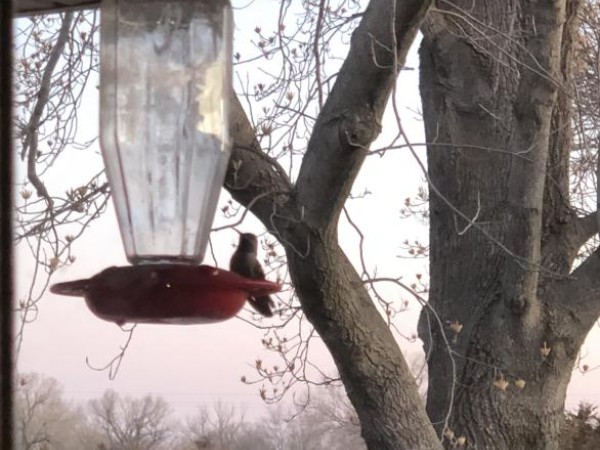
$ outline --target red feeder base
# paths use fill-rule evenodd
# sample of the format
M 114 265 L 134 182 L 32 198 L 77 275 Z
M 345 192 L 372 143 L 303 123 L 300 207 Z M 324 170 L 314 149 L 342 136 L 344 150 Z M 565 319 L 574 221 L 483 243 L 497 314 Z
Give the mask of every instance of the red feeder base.
M 121 325 L 128 322 L 170 324 L 195 324 L 219 322 L 233 317 L 240 311 L 248 297 L 266 295 L 278 292 L 281 288 L 278 284 L 263 280 L 248 279 L 231 272 L 208 266 L 197 266 L 173 264 L 148 264 L 143 265 L 108 268 L 89 279 L 58 283 L 51 286 L 50 291 L 55 294 L 73 296 L 83 296 L 90 310 L 100 318 Z

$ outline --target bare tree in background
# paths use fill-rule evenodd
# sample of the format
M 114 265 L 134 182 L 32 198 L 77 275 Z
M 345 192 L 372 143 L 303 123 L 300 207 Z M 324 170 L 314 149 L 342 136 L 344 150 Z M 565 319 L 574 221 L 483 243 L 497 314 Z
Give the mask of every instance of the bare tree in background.
M 597 411 L 597 407 L 586 403 L 580 403 L 576 412 L 566 412 L 566 418 L 561 430 L 560 443 L 561 450 L 590 450 L 597 449 L 600 445 L 600 416 Z
M 279 298 L 279 323 L 257 322 L 270 330 L 262 343 L 281 358 L 276 366 L 257 360 L 258 380 L 270 384 L 260 392 L 264 399 L 280 399 L 296 382 L 329 383 L 334 381 L 310 365 L 310 342 L 317 333 L 331 353 L 360 422 L 362 436 L 370 450 L 459 448 L 496 449 L 557 449 L 567 386 L 583 340 L 600 315 L 600 253 L 593 239 L 598 233 L 598 48 L 598 0 L 370 1 L 368 5 L 342 0 L 338 2 L 277 2 L 276 22 L 241 31 L 253 46 L 251 54 L 236 53 L 237 91 L 232 116 L 233 152 L 225 186 L 235 201 L 249 208 L 271 234 L 263 238 L 267 266 L 289 284 L 290 293 Z M 398 238 L 412 255 L 429 255 L 430 288 L 420 274 L 411 286 L 397 277 L 379 277 L 364 260 L 355 268 L 337 241 L 340 220 L 355 224 L 345 207 L 352 198 L 352 187 L 367 156 L 380 157 L 401 148 L 413 155 L 429 186 L 417 194 L 418 201 L 429 203 L 425 213 L 409 201 L 397 206 L 420 215 L 429 220 L 430 244 L 405 242 L 399 229 Z M 78 218 L 81 231 L 104 207 L 107 195 L 103 181 L 85 183 L 65 196 L 46 195 L 40 184 L 36 134 L 21 125 L 22 154 L 37 170 L 28 174 L 18 218 L 39 207 L 23 225 L 19 239 L 33 238 L 32 253 L 47 273 L 67 262 L 71 239 L 56 230 L 64 220 L 58 213 Z M 426 408 L 398 343 L 399 334 L 393 318 L 402 308 L 397 299 L 381 295 L 383 285 L 392 285 L 425 304 L 418 329 L 428 356 L 428 391 Z M 423 33 L 420 74 L 427 152 L 426 165 L 404 131 L 396 101 L 406 88 L 396 80 L 419 28 Z M 60 45 L 61 30 L 72 31 L 69 13 L 62 16 L 38 70 L 44 75 L 51 66 L 50 51 Z M 379 133 L 386 104 L 396 118 L 388 144 L 370 148 Z M 221 209 L 234 227 L 245 218 L 240 207 L 231 201 Z M 44 99 L 44 90 L 34 86 L 30 98 Z M 21 307 L 29 312 L 38 297 L 30 296 Z M 361 257 L 365 238 L 357 226 Z M 249 71 L 258 60 L 260 66 L 251 77 Z M 35 118 L 34 109 L 23 116 Z
M 332 450 L 359 450 L 366 449 L 365 443 L 360 434 L 360 424 L 356 413 L 343 390 L 335 387 L 327 386 L 312 390 L 311 397 L 306 410 L 292 421 L 288 423 L 287 444 L 284 448 L 292 450 L 316 450 L 326 448 Z
M 180 421 L 168 421 L 172 437 L 154 447 L 161 450 L 318 450 L 325 448 L 332 450 L 362 450 L 366 448 L 360 434 L 360 425 L 355 411 L 342 390 L 331 385 L 313 390 L 312 399 L 307 402 L 303 414 L 293 414 L 293 409 L 287 408 L 282 404 L 265 406 L 262 417 L 247 422 L 237 408 L 218 402 L 200 407 L 197 414 L 187 420 L 187 426 L 181 426 Z M 83 448 L 97 450 L 120 450 L 143 447 L 111 442 L 93 416 L 86 418 L 86 413 L 93 411 L 76 407 L 65 401 L 62 386 L 54 379 L 38 373 L 19 374 L 19 389 L 17 393 L 17 418 L 19 437 L 17 450 L 79 450 Z M 581 403 L 576 411 L 564 413 L 566 420 L 561 428 L 560 449 L 596 449 L 599 436 L 599 419 L 594 406 Z M 139 402 L 144 399 L 127 399 L 120 398 L 116 401 L 121 404 Z M 145 427 L 154 428 L 152 420 L 144 420 Z M 103 398 L 113 395 L 108 391 Z
M 84 427 L 85 421 L 82 412 L 64 400 L 62 388 L 55 378 L 47 377 L 37 373 L 29 373 L 17 375 L 17 390 L 15 395 L 17 440 L 18 450 L 74 450 L 80 447 L 79 434 Z
M 89 406 L 89 418 L 93 429 L 101 430 L 104 448 L 108 450 L 116 449 L 123 450 L 149 450 L 165 448 L 165 446 L 172 437 L 174 425 L 170 418 L 171 412 L 169 405 L 161 398 L 148 395 L 142 398 L 122 397 L 114 391 L 107 390 L 101 398 L 90 401 Z
M 216 444 L 217 439 L 196 439 L 196 443 L 205 442 L 211 450 L 320 450 L 326 448 L 332 450 L 362 450 L 366 448 L 360 433 L 360 425 L 355 411 L 342 389 L 332 386 L 325 386 L 311 390 L 311 399 L 306 399 L 297 406 L 286 405 L 281 403 L 267 406 L 266 411 L 258 420 L 247 422 L 236 420 L 233 408 L 224 408 L 218 404 L 213 405 L 213 416 L 224 415 L 230 419 L 219 421 L 227 424 L 229 438 L 224 446 Z M 205 424 L 203 436 L 217 435 L 218 428 L 214 420 L 199 420 Z M 212 416 L 208 409 L 203 409 L 208 414 L 197 416 L 196 420 Z
M 220 450 L 237 448 L 237 441 L 244 426 L 244 414 L 238 412 L 235 406 L 218 402 L 209 407 L 203 406 L 199 408 L 195 416 L 188 420 L 186 430 L 187 439 L 191 440 L 195 448 L 201 449 Z

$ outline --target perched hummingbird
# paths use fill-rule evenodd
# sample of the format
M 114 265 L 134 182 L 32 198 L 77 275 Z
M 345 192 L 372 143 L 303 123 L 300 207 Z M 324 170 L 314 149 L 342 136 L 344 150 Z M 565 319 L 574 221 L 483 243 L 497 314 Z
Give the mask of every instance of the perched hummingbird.
M 238 246 L 231 258 L 230 263 L 230 271 L 234 272 L 245 277 L 255 279 L 265 279 L 265 275 L 262 267 L 257 258 L 257 249 L 258 245 L 256 235 L 249 233 L 240 233 Z M 273 313 L 271 309 L 275 306 L 273 300 L 268 296 L 262 296 L 258 297 L 250 297 L 248 300 L 253 308 L 262 315 L 268 317 L 272 317 Z

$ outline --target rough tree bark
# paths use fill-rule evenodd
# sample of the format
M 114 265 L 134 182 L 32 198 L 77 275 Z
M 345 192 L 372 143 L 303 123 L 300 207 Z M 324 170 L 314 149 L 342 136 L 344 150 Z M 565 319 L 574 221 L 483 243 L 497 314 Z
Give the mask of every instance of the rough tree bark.
M 446 419 L 452 432 L 465 436 L 474 449 L 556 449 L 567 384 L 581 344 L 600 312 L 600 269 L 598 251 L 569 276 L 578 248 L 598 231 L 595 216 L 577 218 L 569 203 L 568 162 L 570 147 L 570 59 L 580 0 L 439 1 L 423 26 L 424 38 L 421 48 L 421 86 L 427 142 L 436 143 L 428 148 L 429 173 L 434 187 L 443 195 L 431 194 L 430 254 L 431 286 L 430 303 L 444 321 L 464 325 L 451 349 L 444 344 L 442 330 L 429 325 L 427 313 L 421 314 L 420 333 L 430 351 L 427 411 L 439 434 Z M 459 216 L 458 211 L 477 219 L 466 233 L 460 233 L 470 222 Z M 505 391 L 493 383 L 501 378 L 511 383 Z M 527 383 L 521 390 L 513 383 L 519 379 Z M 551 349 L 546 357 L 541 349 Z
M 568 184 L 570 54 L 579 0 L 440 1 L 423 23 L 430 2 L 372 0 L 353 36 L 350 52 L 314 127 L 296 184 L 292 184 L 280 166 L 263 153 L 238 101 L 233 114 L 234 151 L 225 185 L 235 199 L 248 207 L 285 246 L 292 278 L 305 313 L 329 348 L 361 422 L 363 436 L 370 450 L 441 448 L 450 433 L 466 437 L 465 447 L 483 449 L 555 449 L 571 369 L 584 338 L 600 312 L 600 258 L 598 251 L 569 275 L 578 248 L 598 231 L 595 216 L 578 218 L 569 205 Z M 337 244 L 337 221 L 370 144 L 380 131 L 380 119 L 405 56 L 420 25 L 425 35 L 421 50 L 421 86 L 428 143 L 428 161 L 431 180 L 431 305 L 445 323 L 463 325 L 458 333 L 435 326 L 426 309 L 418 327 L 429 354 L 428 420 L 403 357 L 352 265 Z M 444 334 L 454 338 L 448 347 Z

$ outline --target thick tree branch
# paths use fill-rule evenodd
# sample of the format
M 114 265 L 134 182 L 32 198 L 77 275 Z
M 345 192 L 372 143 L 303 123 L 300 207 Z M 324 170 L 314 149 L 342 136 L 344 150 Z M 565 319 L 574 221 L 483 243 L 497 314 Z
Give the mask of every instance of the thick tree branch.
M 594 212 L 582 217 L 579 217 L 572 221 L 566 226 L 565 231 L 564 238 L 574 247 L 576 251 L 580 248 L 590 239 L 596 234 L 598 233 L 598 212 Z
M 228 168 L 225 183 L 225 187 L 236 201 L 246 206 L 251 205 L 251 210 L 271 232 L 276 233 L 274 217 L 291 217 L 295 215 L 295 207 L 290 195 L 292 189 L 292 185 L 287 175 L 281 166 L 262 151 L 254 130 L 246 115 L 238 98 L 234 94 L 230 116 L 230 131 L 233 141 L 233 149 Z
M 550 140 L 546 170 L 546 179 L 544 191 L 543 227 L 544 233 L 551 232 L 555 226 L 559 226 L 564 223 L 566 218 L 571 215 L 569 200 L 569 160 L 572 148 L 573 134 L 572 126 L 573 120 L 572 110 L 573 98 L 573 84 L 575 47 L 574 43 L 578 38 L 578 32 L 580 21 L 581 6 L 584 0 L 567 0 L 566 5 L 566 17 L 562 33 L 559 70 L 556 75 L 561 86 L 558 92 L 552 115 Z
M 261 152 L 252 127 L 245 116 L 239 102 L 235 101 L 232 116 L 232 133 L 235 143 L 225 186 L 237 201 L 248 206 L 253 200 L 252 212 L 279 238 L 286 248 L 290 272 L 304 311 L 330 350 L 352 401 L 361 419 L 362 432 L 369 449 L 394 450 L 413 448 L 442 448 L 426 414 L 411 373 L 393 336 L 373 304 L 363 282 L 337 243 L 337 220 L 370 144 L 380 131 L 380 120 L 399 71 L 429 5 L 429 1 L 402 1 L 372 0 L 353 36 L 349 54 L 317 120 L 303 161 L 295 190 L 290 193 L 290 182 L 278 165 Z
M 22 160 L 27 156 L 27 172 L 29 180 L 35 188 L 38 196 L 43 197 L 48 201 L 49 208 L 52 204 L 52 201 L 45 186 L 39 177 L 36 170 L 36 163 L 38 155 L 38 133 L 44 111 L 46 109 L 50 96 L 51 83 L 54 71 L 68 41 L 73 16 L 73 12 L 67 12 L 62 19 L 62 24 L 55 43 L 50 53 L 41 79 L 36 101 L 29 121 L 23 133 L 24 137 L 21 155 Z
M 569 309 L 569 315 L 577 321 L 576 325 L 570 328 L 570 332 L 578 339 L 583 340 L 600 315 L 600 249 L 597 249 L 594 253 L 587 258 L 571 275 L 568 279 L 556 282 L 551 288 L 552 296 L 558 306 Z
M 311 233 L 310 238 L 311 245 L 309 258 L 303 258 L 294 252 L 288 252 L 288 262 L 293 282 L 302 301 L 303 310 L 311 321 L 330 350 L 350 398 L 360 418 L 362 433 L 369 450 L 437 449 L 441 446 L 427 417 L 413 377 L 391 332 L 374 306 L 362 280 L 342 250 L 326 236 Z
M 555 278 L 557 274 L 563 274 L 566 276 L 569 272 L 580 248 L 591 238 L 598 232 L 597 217 L 597 213 L 595 212 L 583 217 L 577 217 L 564 224 L 556 231 L 547 238 L 542 247 L 542 269 L 549 271 L 550 276 Z
M 287 249 L 290 272 L 306 314 L 330 350 L 352 402 L 361 420 L 363 436 L 369 449 L 437 448 L 440 444 L 420 402 L 410 373 L 394 338 L 375 308 L 358 275 L 338 246 L 337 239 L 337 223 L 340 213 L 372 141 L 379 134 L 381 117 L 402 63 L 426 12 L 429 2 L 373 0 L 369 5 L 358 28 L 353 35 L 350 51 L 333 88 L 316 122 L 300 171 L 296 187 L 297 198 L 310 244 L 308 258 Z M 389 402 L 390 397 L 401 398 L 402 407 L 396 408 Z
M 406 55 L 431 2 L 408 0 L 403 1 L 373 0 L 369 5 L 358 28 L 353 33 L 350 51 L 342 67 L 335 84 L 316 122 L 300 171 L 296 188 L 299 203 L 305 210 L 305 219 L 311 227 L 337 227 L 337 220 L 371 143 L 381 131 L 381 118 L 398 73 L 405 59 Z
M 597 155 L 596 176 L 597 187 L 595 188 L 597 189 L 596 196 L 597 208 L 596 215 L 598 231 L 600 231 L 600 141 L 599 144 L 599 150 Z
M 569 279 L 560 284 L 557 294 L 558 301 L 568 302 L 572 309 L 573 313 L 581 323 L 582 327 L 576 327 L 576 330 L 583 334 L 582 340 L 593 324 L 597 321 L 600 316 L 600 247 L 595 252 L 584 261 L 571 275 Z M 599 185 L 597 191 L 597 199 L 598 211 L 580 219 L 584 225 L 583 228 L 591 233 L 588 239 L 596 233 L 600 231 L 600 181 L 598 181 Z M 600 175 L 600 157 L 597 163 L 597 176 Z
M 509 200 L 510 220 L 507 246 L 531 264 L 525 270 L 516 261 L 507 267 L 505 274 L 505 287 L 509 293 L 507 297 L 513 308 L 520 310 L 532 305 L 536 299 L 539 273 L 536 266 L 541 262 L 542 217 L 545 171 L 539 169 L 546 167 L 550 140 L 550 127 L 553 107 L 555 102 L 558 85 L 554 80 L 557 76 L 560 64 L 562 29 L 566 15 L 566 1 L 547 0 L 539 2 L 525 2 L 525 16 L 529 21 L 529 35 L 526 40 L 525 51 L 523 56 L 529 65 L 540 68 L 548 76 L 541 76 L 538 71 L 526 69 L 522 71 L 514 107 L 516 122 L 513 148 L 517 151 L 527 150 L 531 162 L 515 157 L 512 162 L 509 183 Z

